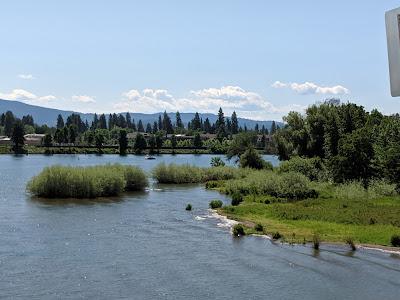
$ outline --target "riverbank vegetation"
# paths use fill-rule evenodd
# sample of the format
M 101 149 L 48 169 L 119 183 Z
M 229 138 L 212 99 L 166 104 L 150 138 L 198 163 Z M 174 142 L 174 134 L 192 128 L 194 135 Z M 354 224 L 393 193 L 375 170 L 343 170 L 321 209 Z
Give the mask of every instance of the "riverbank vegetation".
M 112 165 L 108 165 L 84 167 L 58 166 L 47 167 L 39 174 L 31 179 L 27 186 L 27 190 L 34 195 L 38 197 L 49 198 L 91 198 L 100 197 L 117 196 L 126 191 L 137 191 L 142 190 L 148 186 L 148 181 L 145 173 L 139 168 L 132 166 L 126 166 L 116 164 Z

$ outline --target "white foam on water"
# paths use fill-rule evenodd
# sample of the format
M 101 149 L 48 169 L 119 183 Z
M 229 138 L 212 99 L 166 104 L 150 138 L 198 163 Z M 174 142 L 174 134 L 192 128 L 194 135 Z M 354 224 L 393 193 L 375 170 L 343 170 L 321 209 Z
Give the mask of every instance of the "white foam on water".
M 239 224 L 239 222 L 234 220 L 229 219 L 225 216 L 219 215 L 215 210 L 209 209 L 209 213 L 210 213 L 208 217 L 211 218 L 219 220 L 218 224 L 217 222 L 217 227 L 230 229 L 231 230 L 234 225 Z
M 206 217 L 199 216 L 195 216 L 195 220 L 200 221 L 202 221 L 206 219 Z

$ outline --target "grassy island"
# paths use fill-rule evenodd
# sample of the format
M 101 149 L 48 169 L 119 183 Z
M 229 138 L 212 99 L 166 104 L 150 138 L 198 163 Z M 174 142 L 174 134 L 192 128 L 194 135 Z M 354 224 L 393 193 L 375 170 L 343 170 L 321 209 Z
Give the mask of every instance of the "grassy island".
M 89 198 L 113 196 L 117 196 L 126 191 L 135 191 L 142 190 L 149 184 L 145 173 L 139 168 L 132 166 L 125 166 L 117 164 L 110 165 L 83 167 L 61 166 L 53 166 L 45 168 L 40 174 L 32 178 L 27 186 L 27 190 L 34 195 L 38 197 L 49 198 Z

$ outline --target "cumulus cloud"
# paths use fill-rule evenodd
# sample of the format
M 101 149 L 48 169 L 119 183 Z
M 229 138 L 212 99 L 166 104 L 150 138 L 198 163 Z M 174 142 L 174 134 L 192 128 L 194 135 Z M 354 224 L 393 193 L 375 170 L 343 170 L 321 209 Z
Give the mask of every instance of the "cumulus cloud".
M 26 80 L 30 80 L 35 79 L 33 75 L 31 74 L 20 74 L 19 73 L 18 78 Z
M 26 101 L 28 102 L 41 104 L 39 103 L 46 103 L 50 101 L 56 100 L 56 97 L 52 95 L 40 96 L 38 96 L 28 91 L 21 89 L 15 89 L 8 93 L 0 93 L 0 97 L 1 99 L 12 100 Z
M 96 102 L 94 98 L 95 97 L 93 97 L 86 95 L 76 95 L 72 96 L 73 101 L 84 103 L 94 103 Z
M 350 90 L 340 85 L 332 86 L 331 87 L 327 86 L 320 86 L 316 84 L 311 82 L 299 83 L 286 83 L 277 81 L 270 85 L 274 88 L 288 88 L 300 94 L 305 95 L 313 94 L 332 95 L 340 95 L 349 94 Z
M 165 110 L 186 112 L 184 111 L 207 113 L 215 113 L 221 106 L 226 114 L 231 114 L 234 110 L 244 117 L 261 120 L 266 118 L 275 116 L 279 117 L 292 110 L 301 111 L 305 108 L 299 105 L 275 106 L 260 95 L 254 92 L 247 91 L 237 86 L 224 86 L 220 88 L 210 88 L 191 91 L 187 97 L 180 98 L 176 98 L 166 90 L 160 89 L 146 89 L 142 91 L 134 90 L 130 90 L 122 94 L 122 100 L 114 105 L 114 109 L 121 111 L 135 111 L 149 113 L 159 112 Z

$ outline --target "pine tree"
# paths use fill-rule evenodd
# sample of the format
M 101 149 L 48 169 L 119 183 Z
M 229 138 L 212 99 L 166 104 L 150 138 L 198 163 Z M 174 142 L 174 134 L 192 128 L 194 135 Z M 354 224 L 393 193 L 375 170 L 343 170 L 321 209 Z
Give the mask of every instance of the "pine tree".
M 226 131 L 224 114 L 222 110 L 222 108 L 220 108 L 218 114 L 218 118 L 216 123 L 216 127 L 217 135 L 218 139 L 221 140 L 225 137 L 226 137 Z
M 173 129 L 172 123 L 171 120 L 166 112 L 166 110 L 163 115 L 163 130 L 165 130 L 167 134 L 172 134 L 174 132 Z
M 92 122 L 91 129 L 94 130 L 98 128 L 99 124 L 99 120 L 97 115 L 95 112 L 94 117 L 94 118 Z M 58 126 L 57 124 L 57 128 L 61 129 L 63 127 L 58 127 Z M 64 122 L 61 123 L 64 124 Z
M 152 128 L 150 123 L 147 123 L 146 128 L 146 133 L 150 133 L 148 134 L 152 133 Z
M 176 114 L 176 127 L 180 129 L 184 128 L 184 125 L 183 125 L 179 111 L 177 111 Z
M 119 133 L 119 151 L 121 155 L 125 155 L 128 147 L 127 131 L 125 129 L 121 129 Z
M 276 125 L 275 121 L 272 121 L 271 130 L 270 128 L 271 135 L 275 134 L 276 130 Z
M 59 114 L 57 118 L 57 126 L 56 124 L 57 129 L 60 129 L 64 127 L 64 122 L 63 118 L 61 114 Z M 97 115 L 94 116 L 97 117 Z
M 12 112 L 11 111 L 7 111 L 5 114 L 4 123 L 4 131 L 5 135 L 10 137 L 12 133 L 15 122 L 16 121 L 14 116 Z
M 145 131 L 143 125 L 142 120 L 139 120 L 137 127 L 137 131 L 140 132 L 144 132 Z
M 194 117 L 191 122 L 191 129 L 194 130 L 201 130 L 201 122 L 200 117 L 198 113 L 199 112 L 196 112 Z
M 99 125 L 98 128 L 103 129 L 107 129 L 107 125 L 106 118 L 104 114 L 100 115 L 99 121 Z
M 126 113 L 126 118 L 125 116 L 126 122 L 126 127 L 130 129 L 132 129 L 132 121 L 130 113 Z
M 22 153 L 25 141 L 24 137 L 25 133 L 24 130 L 24 126 L 20 120 L 17 120 L 13 125 L 12 133 L 11 136 L 11 140 L 13 144 L 13 151 L 16 153 Z
M 231 133 L 233 134 L 237 134 L 238 132 L 238 121 L 237 116 L 235 110 L 232 114 L 231 119 Z

